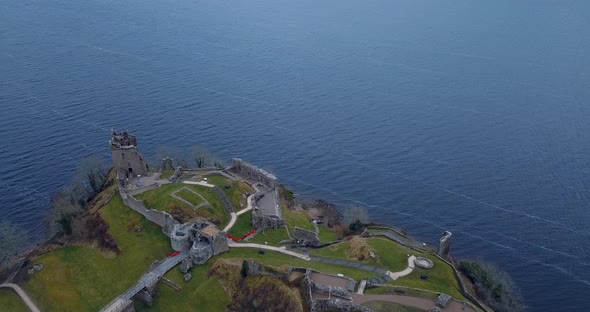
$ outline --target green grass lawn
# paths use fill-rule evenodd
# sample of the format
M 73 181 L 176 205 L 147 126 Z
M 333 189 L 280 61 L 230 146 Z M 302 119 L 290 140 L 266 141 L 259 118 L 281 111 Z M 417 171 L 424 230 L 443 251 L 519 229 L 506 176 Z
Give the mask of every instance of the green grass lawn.
M 330 242 L 336 241 L 337 239 L 337 234 L 332 230 L 325 226 L 321 224 L 318 225 L 318 226 L 320 230 L 318 237 L 319 237 L 320 241 L 325 243 Z
M 364 304 L 363 305 L 368 307 L 374 311 L 379 312 L 423 312 L 423 310 L 417 308 L 405 306 L 400 304 L 391 302 L 376 301 L 372 301 Z
M 425 257 L 431 259 L 435 265 L 433 269 L 423 269 L 417 268 L 409 275 L 392 282 L 389 284 L 425 289 L 437 292 L 443 292 L 461 300 L 465 300 L 461 293 L 459 283 L 454 275 L 452 268 L 434 256 L 428 254 L 417 252 L 390 240 L 383 238 L 374 237 L 367 239 L 367 242 L 373 249 L 379 258 L 375 259 L 370 259 L 364 263 L 385 268 L 393 272 L 401 271 L 407 267 L 407 254 Z M 349 241 L 347 241 L 324 248 L 310 250 L 310 254 L 317 256 L 330 258 L 343 259 L 351 261 L 357 261 L 347 257 L 346 252 L 349 245 Z M 428 279 L 423 281 L 420 277 L 423 274 L 428 275 Z
M 0 306 L 2 311 L 13 312 L 28 312 L 29 310 L 27 306 L 23 303 L 21 299 L 13 290 L 5 288 L 0 288 Z
M 390 284 L 409 287 L 431 290 L 432 291 L 445 293 L 450 295 L 456 299 L 463 300 L 467 300 L 462 294 L 458 280 L 457 280 L 451 267 L 436 257 L 428 255 L 428 258 L 434 262 L 434 269 L 423 269 L 417 268 L 410 274 L 395 281 L 391 281 Z M 423 273 L 429 277 L 423 281 L 420 277 Z
M 198 185 L 170 184 L 165 184 L 156 189 L 145 192 L 135 196 L 138 199 L 143 201 L 148 208 L 169 212 L 181 222 L 186 222 L 198 219 L 204 219 L 209 220 L 216 224 L 218 227 L 223 228 L 230 221 L 230 216 L 217 194 L 211 188 Z M 196 210 L 178 200 L 171 197 L 171 193 L 183 187 L 187 187 L 201 194 L 211 205 Z
M 286 222 L 290 232 L 293 233 L 293 229 L 295 226 L 315 232 L 315 229 L 311 222 L 312 219 L 306 211 L 300 210 L 293 210 L 286 208 L 284 205 L 281 207 L 283 216 Z
M 171 177 L 174 173 L 175 170 L 173 169 L 165 169 L 167 170 L 162 170 L 160 178 L 163 179 L 167 179 Z
M 198 195 L 191 191 L 187 189 L 182 189 L 176 193 L 176 197 L 177 196 L 187 201 L 193 205 L 193 206 L 197 206 L 206 202 Z
M 236 181 L 232 180 L 220 175 L 207 175 L 208 182 L 215 185 L 221 189 L 226 195 L 229 199 L 234 209 L 238 211 L 247 207 L 247 202 L 245 194 L 249 194 L 253 193 L 253 189 L 246 183 L 242 181 Z M 228 190 L 225 186 L 230 185 L 230 187 Z
M 367 239 L 367 243 L 373 248 L 378 257 L 377 261 L 382 266 L 393 272 L 404 270 L 408 264 L 408 254 L 419 256 L 416 252 L 404 246 L 385 238 L 373 237 Z M 432 256 L 428 256 L 428 258 L 432 258 Z
M 178 292 L 169 287 L 161 283 L 157 286 L 155 299 L 152 308 L 140 303 L 135 304 L 137 311 L 221 311 L 225 311 L 227 306 L 230 302 L 230 298 L 221 285 L 217 278 L 208 276 L 207 272 L 216 259 L 212 259 L 203 265 L 193 267 L 191 271 L 192 278 L 188 283 L 183 281 L 183 276 L 179 269 L 175 267 L 164 276 L 175 282 L 183 288 Z
M 132 285 L 148 270 L 153 261 L 164 258 L 171 249 L 169 240 L 161 231 L 160 227 L 152 223 L 139 214 L 124 205 L 118 194 L 99 212 L 109 225 L 109 232 L 116 241 L 122 253 L 117 256 L 107 255 L 92 247 L 72 246 L 54 250 L 33 260 L 31 264 L 44 263 L 44 269 L 33 275 L 22 285 L 43 311 L 96 311 Z M 143 229 L 139 233 L 134 230 L 138 225 Z
M 268 243 L 268 245 L 273 245 L 275 246 L 280 244 L 278 243 L 289 238 L 287 230 L 283 227 L 276 229 L 266 229 L 258 233 L 257 233 L 255 237 L 248 241 L 250 243 L 256 243 L 263 244 Z
M 277 252 L 266 250 L 264 255 L 260 255 L 257 248 L 232 248 L 229 252 L 216 256 L 222 258 L 230 258 L 249 259 L 268 265 L 278 267 L 284 266 L 303 267 L 308 267 L 318 271 L 332 274 L 336 274 L 340 273 L 357 281 L 376 276 L 376 274 L 372 272 L 349 267 L 304 260 L 290 256 Z M 208 261 L 214 263 L 216 258 L 215 258 Z
M 237 217 L 236 223 L 234 225 L 230 230 L 229 233 L 235 237 L 239 237 L 249 232 L 253 229 L 251 219 L 252 221 L 252 213 L 253 212 L 249 211 Z
M 365 288 L 365 294 L 393 294 L 409 296 L 425 298 L 436 299 L 438 295 L 435 293 L 426 291 L 422 291 L 409 288 L 401 287 L 377 287 L 373 288 Z

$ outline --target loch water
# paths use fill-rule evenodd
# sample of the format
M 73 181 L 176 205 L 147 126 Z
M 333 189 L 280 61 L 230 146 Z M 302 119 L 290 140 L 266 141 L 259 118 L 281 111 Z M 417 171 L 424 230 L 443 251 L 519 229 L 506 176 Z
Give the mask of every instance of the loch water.
M 138 135 L 140 151 L 152 161 L 160 144 L 187 148 L 200 143 L 227 160 L 236 155 L 273 171 L 282 182 L 303 196 L 324 198 L 339 204 L 367 206 L 372 219 L 398 225 L 420 240 L 433 245 L 444 229 L 454 232 L 452 253 L 455 257 L 482 258 L 496 263 L 516 280 L 531 311 L 564 311 L 588 309 L 590 300 L 590 1 L 347 0 L 300 1 L 122 0 L 0 0 L 0 219 L 8 219 L 28 229 L 32 242 L 42 240 L 50 196 L 70 180 L 81 157 L 97 155 L 108 159 L 109 129 L 128 129 Z

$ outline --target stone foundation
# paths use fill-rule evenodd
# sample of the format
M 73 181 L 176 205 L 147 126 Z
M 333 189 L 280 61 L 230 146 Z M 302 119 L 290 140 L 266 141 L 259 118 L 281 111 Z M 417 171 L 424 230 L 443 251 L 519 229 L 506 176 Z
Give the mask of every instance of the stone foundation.
M 258 182 L 262 184 L 271 189 L 273 189 L 277 186 L 278 182 L 277 178 L 272 174 L 268 172 L 238 158 L 233 158 L 231 167 L 227 170 L 238 175 L 248 180 Z
M 294 231 L 293 235 L 294 239 L 298 240 L 303 244 L 305 244 L 311 246 L 316 246 L 320 245 L 320 241 L 318 237 L 315 232 L 304 229 L 298 227 L 294 227 Z

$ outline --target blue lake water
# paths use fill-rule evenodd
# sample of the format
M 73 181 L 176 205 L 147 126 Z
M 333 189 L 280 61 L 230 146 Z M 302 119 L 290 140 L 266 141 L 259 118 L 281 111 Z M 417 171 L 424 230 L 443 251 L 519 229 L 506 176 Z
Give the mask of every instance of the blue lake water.
M 451 254 L 457 257 L 482 257 L 498 264 L 515 278 L 531 311 L 563 311 L 588 308 L 590 300 L 590 1 L 458 1 L 413 0 L 239 1 L 165 0 L 129 1 L 0 0 L 0 199 L 0 217 L 29 228 L 32 239 L 42 240 L 44 219 L 49 209 L 49 196 L 70 180 L 81 157 L 92 155 L 108 156 L 109 128 L 132 130 L 139 137 L 140 151 L 150 159 L 162 143 L 186 148 L 201 143 L 226 160 L 236 155 L 274 171 L 284 183 L 303 196 L 322 197 L 342 205 L 367 205 L 373 219 L 402 226 L 418 239 L 434 244 L 444 229 L 455 233 Z

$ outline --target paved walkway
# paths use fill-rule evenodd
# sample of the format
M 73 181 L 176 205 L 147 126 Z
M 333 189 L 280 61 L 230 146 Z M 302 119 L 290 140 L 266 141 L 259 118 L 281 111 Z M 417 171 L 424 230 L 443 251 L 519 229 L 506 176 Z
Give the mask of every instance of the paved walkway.
M 231 213 L 230 214 L 231 218 L 229 223 L 227 225 L 223 230 L 224 232 L 228 233 L 231 228 L 233 227 L 237 220 L 237 214 L 233 212 Z
M 315 232 L 316 236 L 319 236 L 320 230 L 316 222 L 313 221 L 311 222 L 315 229 Z
M 266 245 L 250 243 L 229 243 L 229 247 L 234 248 L 255 248 L 275 251 L 295 257 L 308 261 L 312 259 L 309 256 L 287 250 L 286 247 L 278 247 Z
M 211 188 L 212 188 L 216 186 L 205 181 L 190 181 L 186 180 L 186 181 L 181 182 L 185 184 L 195 185 L 199 185 Z
M 393 272 L 387 271 L 387 275 L 393 280 L 397 280 L 399 278 L 410 274 L 414 270 L 416 257 L 413 255 L 409 257 L 408 258 L 408 267 L 405 269 L 401 271 L 397 272 Z
M 356 293 L 360 295 L 363 295 L 367 282 L 366 280 L 363 280 L 361 281 Z
M 22 288 L 15 284 L 9 283 L 3 283 L 5 284 L 0 284 L 0 288 L 10 288 L 14 290 L 32 312 L 40 312 L 39 308 L 37 307 L 31 299 L 25 292 Z

